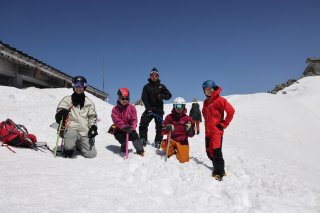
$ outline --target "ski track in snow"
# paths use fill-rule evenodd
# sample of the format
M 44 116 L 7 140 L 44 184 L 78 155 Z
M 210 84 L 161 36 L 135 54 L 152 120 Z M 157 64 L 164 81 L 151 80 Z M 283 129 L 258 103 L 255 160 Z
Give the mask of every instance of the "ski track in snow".
M 129 160 L 125 160 L 123 155 L 119 155 L 119 145 L 112 135 L 106 133 L 112 122 L 110 115 L 112 106 L 89 95 L 95 102 L 99 118 L 98 129 L 99 134 L 96 139 L 98 157 L 88 160 L 77 154 L 73 159 L 56 158 L 48 151 L 41 152 L 27 149 L 14 148 L 16 155 L 4 147 L 0 147 L 0 212 L 142 212 L 208 212 L 212 211 L 233 212 L 320 212 L 320 167 L 314 164 L 319 160 L 312 149 L 304 149 L 300 142 L 306 134 L 295 131 L 296 123 L 282 120 L 290 119 L 290 111 L 295 113 L 296 108 L 306 107 L 311 111 L 309 116 L 296 117 L 304 122 L 312 120 L 315 129 L 320 127 L 319 113 L 311 113 L 315 106 L 304 106 L 298 101 L 296 106 L 285 112 L 266 113 L 271 106 L 263 108 L 259 94 L 242 96 L 231 96 L 227 98 L 236 106 L 236 116 L 225 134 L 223 152 L 226 164 L 227 175 L 221 183 L 211 178 L 212 166 L 205 153 L 203 123 L 201 123 L 201 133 L 190 139 L 190 162 L 181 165 L 174 156 L 164 162 L 164 153 L 147 144 L 145 157 L 141 157 L 135 154 L 132 144 L 128 145 L 130 149 Z M 72 93 L 66 89 L 50 89 L 40 90 L 33 88 L 22 90 L 6 87 L 0 87 L 5 95 L 1 97 L 1 121 L 9 117 L 17 123 L 25 124 L 30 133 L 36 134 L 39 141 L 47 141 L 51 148 L 55 147 L 56 131 L 48 126 L 53 122 L 56 107 L 61 98 Z M 266 93 L 262 99 L 287 108 L 288 102 L 279 95 L 273 97 Z M 154 139 L 154 122 L 149 125 L 149 140 Z M 296 99 L 289 92 L 287 97 L 290 106 Z M 166 115 L 172 110 L 169 103 L 165 107 Z M 308 161 L 303 169 L 304 162 L 301 162 L 299 154 L 303 154 L 303 161 Z M 144 107 L 137 107 L 139 117 Z M 316 136 L 308 136 L 313 142 Z M 293 92 L 302 92 L 300 87 Z M 30 94 L 35 99 L 30 103 Z M 191 104 L 187 104 L 189 110 Z

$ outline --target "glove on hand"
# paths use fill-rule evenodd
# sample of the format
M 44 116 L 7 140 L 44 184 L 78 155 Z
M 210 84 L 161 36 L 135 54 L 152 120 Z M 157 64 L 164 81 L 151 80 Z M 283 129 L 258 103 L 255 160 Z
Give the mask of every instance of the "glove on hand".
M 225 129 L 223 127 L 220 123 L 215 126 L 222 131 Z
M 55 118 L 57 123 L 60 124 L 61 121 L 61 119 L 64 126 L 67 116 L 68 118 L 69 111 L 66 109 L 62 109 L 60 110 L 56 113 Z
M 98 136 L 97 127 L 96 125 L 92 125 L 89 130 L 88 135 L 89 138 L 94 138 L 97 134 Z
M 115 133 L 116 126 L 113 124 L 112 124 L 109 129 L 108 132 L 108 133 L 113 134 Z
M 192 125 L 190 121 L 185 124 L 185 129 L 187 132 L 191 130 L 192 129 Z
M 132 127 L 131 126 L 127 126 L 123 129 L 126 133 L 130 134 L 132 131 Z
M 166 131 L 174 131 L 174 125 L 170 124 L 169 124 L 165 127 Z

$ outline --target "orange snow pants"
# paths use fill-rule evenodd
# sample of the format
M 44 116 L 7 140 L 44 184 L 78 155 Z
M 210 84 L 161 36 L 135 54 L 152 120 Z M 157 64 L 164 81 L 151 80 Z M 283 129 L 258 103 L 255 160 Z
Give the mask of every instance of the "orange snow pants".
M 170 141 L 168 153 L 168 157 L 170 157 L 175 154 L 177 159 L 178 159 L 180 163 L 184 163 L 189 161 L 189 145 L 187 144 L 181 144 L 181 143 L 176 141 L 172 139 Z M 163 148 L 164 152 L 166 152 L 167 146 L 167 140 L 163 140 L 161 146 L 162 150 Z

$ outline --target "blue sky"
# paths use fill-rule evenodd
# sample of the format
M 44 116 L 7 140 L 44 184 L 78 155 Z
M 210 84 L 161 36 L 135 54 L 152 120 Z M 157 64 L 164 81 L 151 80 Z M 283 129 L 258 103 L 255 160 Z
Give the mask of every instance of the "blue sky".
M 70 75 L 84 75 L 90 85 L 102 90 L 103 72 L 105 80 L 105 92 L 110 93 L 110 103 L 115 105 L 117 89 L 124 86 L 130 89 L 132 101 L 139 100 L 143 86 L 147 83 L 150 71 L 154 66 L 159 70 L 161 82 L 166 85 L 174 97 L 181 96 L 190 101 L 195 97 L 202 100 L 204 96 L 201 86 L 203 81 L 210 79 L 222 87 L 222 95 L 245 94 L 270 91 L 277 84 L 285 82 L 290 78 L 299 78 L 307 65 L 305 61 L 307 57 L 320 57 L 319 1 L 304 0 L 299 1 L 247 0 L 229 1 L 181 0 L 177 1 L 131 0 L 84 1 L 80 0 L 50 1 L 1 1 L 0 26 L 0 40 Z

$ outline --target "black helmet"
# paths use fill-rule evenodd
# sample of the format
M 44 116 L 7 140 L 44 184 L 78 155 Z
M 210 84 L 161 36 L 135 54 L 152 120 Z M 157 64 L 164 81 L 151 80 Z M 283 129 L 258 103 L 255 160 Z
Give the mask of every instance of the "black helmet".
M 72 81 L 72 86 L 73 88 L 77 86 L 83 86 L 85 90 L 87 85 L 87 80 L 83 77 L 81 76 L 77 76 L 73 78 Z

